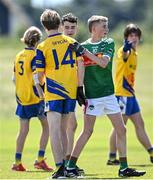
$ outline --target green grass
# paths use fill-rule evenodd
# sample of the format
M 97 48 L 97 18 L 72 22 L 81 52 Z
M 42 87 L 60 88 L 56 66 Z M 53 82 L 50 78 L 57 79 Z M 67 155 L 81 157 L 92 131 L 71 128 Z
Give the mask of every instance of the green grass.
M 11 81 L 11 77 L 13 69 L 13 63 L 16 53 L 23 48 L 23 46 L 11 40 L 7 41 L 8 43 L 6 45 L 6 39 L 0 39 L 0 73 L 1 71 L 0 80 L 1 84 L 0 93 L 0 105 L 1 109 L 0 118 L 0 179 L 41 179 L 48 178 L 51 174 L 47 172 L 38 171 L 33 168 L 33 164 L 35 159 L 37 155 L 38 147 L 38 143 L 41 129 L 39 122 L 35 119 L 32 120 L 30 126 L 30 130 L 25 146 L 23 154 L 23 161 L 24 165 L 28 168 L 28 172 L 23 172 L 23 173 L 11 171 L 11 166 L 14 160 L 15 145 L 16 137 L 18 131 L 19 125 L 17 117 L 14 114 L 16 106 L 14 95 L 14 86 Z M 111 125 L 109 119 L 102 117 L 97 120 L 95 128 L 93 135 L 83 151 L 79 160 L 78 165 L 82 168 L 84 168 L 88 178 L 92 179 L 96 178 L 103 179 L 111 179 L 117 178 L 118 167 L 110 167 L 106 166 L 106 163 L 108 154 L 109 134 L 111 129 Z M 144 118 L 147 131 L 151 139 L 153 139 L 153 92 L 153 52 L 150 45 L 142 45 L 139 49 L 138 70 L 136 78 L 136 86 L 137 96 L 139 100 Z M 146 170 L 147 174 L 142 178 L 147 179 L 153 179 L 153 165 L 149 161 L 149 157 L 147 153 L 137 140 L 135 135 L 134 128 L 131 122 L 128 122 L 127 128 L 128 148 L 128 158 L 129 164 L 132 167 Z M 50 145 L 48 144 L 46 152 L 47 161 L 50 165 L 54 166 L 52 153 L 51 154 Z M 76 137 L 77 137 L 80 131 L 83 124 L 81 111 L 80 107 L 77 112 L 78 121 L 79 127 L 78 126 Z
M 33 168 L 33 163 L 36 157 L 40 132 L 39 122 L 35 119 L 31 120 L 31 125 L 30 132 L 27 139 L 24 150 L 23 155 L 23 162 L 28 169 L 28 172 L 12 172 L 10 169 L 14 159 L 15 143 L 16 136 L 18 129 L 18 122 L 17 118 L 12 119 L 8 120 L 3 119 L 1 122 L 1 140 L 0 161 L 0 165 L 1 171 L 0 178 L 11 179 L 41 179 L 49 177 L 51 175 L 50 173 L 38 171 Z M 117 178 L 118 167 L 110 167 L 106 166 L 107 157 L 108 153 L 108 141 L 109 133 L 111 129 L 111 125 L 107 118 L 98 118 L 96 124 L 94 133 L 89 142 L 82 153 L 78 163 L 80 167 L 84 168 L 87 174 L 87 178 Z M 143 177 L 147 179 L 153 177 L 152 173 L 153 167 L 149 161 L 149 157 L 143 148 L 138 142 L 135 137 L 134 129 L 131 123 L 129 122 L 127 127 L 130 131 L 128 133 L 128 157 L 129 163 L 132 167 L 141 169 L 145 169 L 148 173 Z M 51 154 L 49 143 L 48 145 L 46 155 L 47 161 L 50 165 L 54 165 L 53 161 L 52 152 Z M 146 127 L 150 135 L 152 130 L 151 125 L 151 121 L 146 122 Z M 79 128 L 76 134 L 78 134 L 82 125 L 82 121 L 79 117 Z

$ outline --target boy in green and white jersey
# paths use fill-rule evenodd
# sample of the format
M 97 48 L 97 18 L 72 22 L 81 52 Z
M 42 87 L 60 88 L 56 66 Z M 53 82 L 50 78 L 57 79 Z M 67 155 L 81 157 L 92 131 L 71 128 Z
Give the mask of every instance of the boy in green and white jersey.
M 114 52 L 114 42 L 113 40 L 109 38 L 110 39 L 105 38 L 97 42 L 93 42 L 92 39 L 89 39 L 82 44 L 84 47 L 94 54 L 95 54 L 99 57 L 105 57 L 105 60 L 109 62 L 108 63 L 105 68 L 102 68 L 96 64 L 92 62 L 88 58 L 84 56 L 85 74 L 84 78 L 85 92 L 87 99 L 98 98 L 105 97 L 114 94 L 114 88 L 112 76 L 112 63 Z M 120 111 L 117 107 L 117 111 L 116 109 L 115 112 L 120 112 Z M 88 107 L 86 110 L 88 111 Z
M 75 168 L 78 158 L 91 135 L 93 131 L 94 126 L 97 116 L 102 115 L 107 115 L 111 121 L 114 128 L 117 134 L 117 147 L 119 152 L 120 168 L 118 173 L 120 177 L 141 176 L 145 174 L 145 171 L 138 171 L 134 169 L 128 167 L 127 161 L 126 148 L 126 129 L 121 115 L 119 106 L 116 98 L 114 94 L 114 88 L 112 76 L 112 63 L 114 52 L 114 40 L 106 38 L 108 31 L 108 18 L 101 16 L 92 16 L 88 21 L 89 30 L 91 34 L 91 38 L 86 41 L 82 44 L 84 48 L 88 49 L 92 53 L 97 55 L 106 66 L 101 67 L 93 62 L 88 58 L 84 57 L 84 61 L 85 69 L 84 78 L 85 94 L 87 98 L 87 101 L 85 109 L 84 128 L 81 133 L 77 141 L 72 153 L 68 164 L 67 173 L 70 177 L 75 177 L 80 175 Z

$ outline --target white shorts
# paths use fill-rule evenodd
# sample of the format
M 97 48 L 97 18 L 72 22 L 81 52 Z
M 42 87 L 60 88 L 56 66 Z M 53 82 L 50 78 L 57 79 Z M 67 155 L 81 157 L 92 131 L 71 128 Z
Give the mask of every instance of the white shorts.
M 116 98 L 114 94 L 112 95 L 111 95 L 99 98 L 87 99 L 87 103 L 85 109 L 85 114 L 97 116 L 105 115 L 110 114 L 115 114 L 121 112 L 119 105 Z

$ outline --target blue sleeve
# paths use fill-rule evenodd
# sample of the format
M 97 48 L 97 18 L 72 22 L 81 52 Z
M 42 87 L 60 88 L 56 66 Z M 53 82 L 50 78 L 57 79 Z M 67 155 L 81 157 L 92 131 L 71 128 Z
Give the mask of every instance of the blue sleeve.
M 31 67 L 33 73 L 36 69 L 36 56 L 32 59 L 31 63 Z
M 35 60 L 36 68 L 45 68 L 45 63 L 46 65 L 45 61 L 45 58 L 42 51 L 38 49 L 37 48 Z

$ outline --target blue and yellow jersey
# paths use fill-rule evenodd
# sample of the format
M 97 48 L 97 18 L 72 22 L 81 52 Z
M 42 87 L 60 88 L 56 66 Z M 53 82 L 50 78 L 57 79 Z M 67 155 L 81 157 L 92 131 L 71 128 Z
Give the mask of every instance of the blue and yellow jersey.
M 137 66 L 137 52 L 132 49 L 131 50 L 130 54 L 127 60 L 125 62 L 123 59 L 123 54 L 122 56 L 123 48 L 122 46 L 118 51 L 116 61 L 116 68 L 114 81 L 115 85 L 115 95 L 120 96 L 125 96 L 129 97 L 134 95 L 134 90 L 135 74 Z
M 33 71 L 35 67 L 35 56 L 36 54 L 34 49 L 30 48 L 25 48 L 25 49 L 18 53 L 15 60 L 14 67 L 14 71 L 16 83 L 16 97 L 18 102 L 22 105 L 30 105 L 34 104 L 39 103 L 40 100 L 39 99 L 38 94 L 34 85 L 33 76 Z
M 76 59 L 77 61 L 76 53 L 71 51 L 68 47 L 71 42 L 72 44 L 75 40 L 71 38 L 60 33 L 55 34 L 51 35 L 48 38 L 38 45 L 37 49 L 36 64 L 36 71 L 39 72 L 44 72 L 45 74 L 46 79 L 45 90 L 45 100 L 48 101 L 54 100 L 69 99 L 76 99 L 76 91 L 78 82 L 77 79 L 77 72 Z

